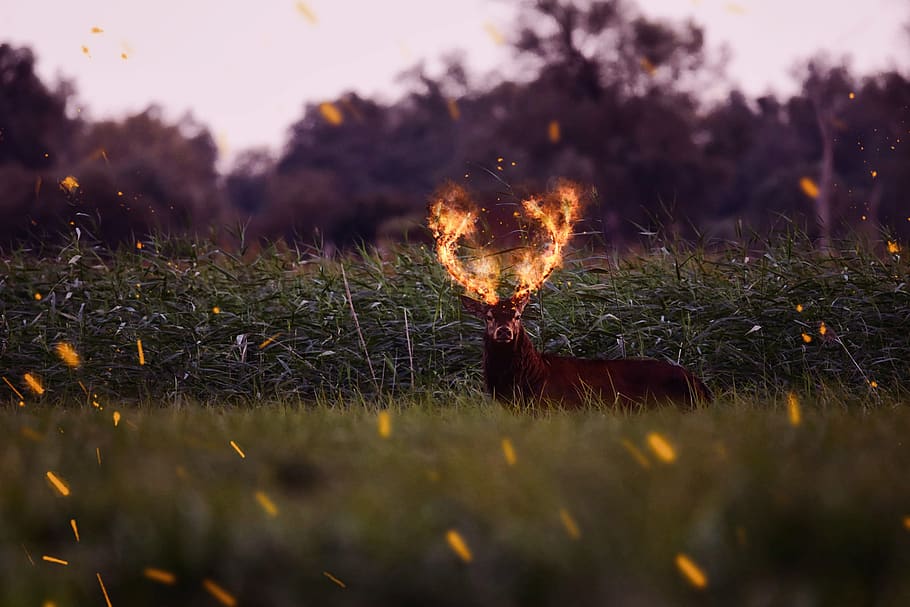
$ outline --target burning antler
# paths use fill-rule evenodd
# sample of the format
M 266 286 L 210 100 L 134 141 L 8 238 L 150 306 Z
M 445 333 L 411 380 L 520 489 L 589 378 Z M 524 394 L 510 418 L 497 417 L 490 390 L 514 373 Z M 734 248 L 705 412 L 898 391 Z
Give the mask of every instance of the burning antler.
M 439 191 L 430 207 L 429 226 L 436 240 L 437 257 L 455 281 L 479 296 L 486 303 L 492 305 L 500 301 L 496 292 L 499 281 L 500 265 L 493 256 L 486 254 L 471 262 L 469 268 L 455 255 L 459 239 L 473 236 L 476 232 L 477 213 L 467 193 L 457 185 L 447 184 Z M 529 198 L 522 202 L 525 213 L 532 220 L 540 225 L 546 242 L 542 249 L 538 246 L 529 247 L 515 265 L 516 285 L 513 298 L 522 296 L 538 289 L 561 263 L 563 250 L 570 236 L 579 208 L 578 187 L 569 182 L 561 181 L 555 190 L 542 198 Z
M 455 281 L 479 296 L 486 303 L 493 305 L 499 300 L 496 291 L 499 279 L 499 268 L 494 258 L 485 255 L 472 262 L 469 270 L 456 255 L 456 251 L 459 239 L 475 235 L 477 215 L 466 192 L 460 187 L 454 184 L 445 184 L 436 195 L 435 201 L 430 205 L 428 223 L 435 237 L 437 257 Z

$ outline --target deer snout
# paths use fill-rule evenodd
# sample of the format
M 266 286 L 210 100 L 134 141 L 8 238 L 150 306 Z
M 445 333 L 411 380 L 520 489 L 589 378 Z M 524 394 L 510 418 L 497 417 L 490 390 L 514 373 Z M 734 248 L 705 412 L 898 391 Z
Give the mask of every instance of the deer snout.
M 500 326 L 495 329 L 493 336 L 494 341 L 505 343 L 512 341 L 514 337 L 514 332 L 510 327 L 506 326 Z

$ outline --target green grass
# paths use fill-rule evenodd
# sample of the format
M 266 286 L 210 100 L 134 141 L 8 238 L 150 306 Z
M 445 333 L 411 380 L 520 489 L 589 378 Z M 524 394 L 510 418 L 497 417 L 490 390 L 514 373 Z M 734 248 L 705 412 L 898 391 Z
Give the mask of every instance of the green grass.
M 0 554 L 0 604 L 104 605 L 96 574 L 100 573 L 114 605 L 217 605 L 201 586 L 208 578 L 232 594 L 240 605 L 493 605 L 786 604 L 903 605 L 910 597 L 910 533 L 903 518 L 910 515 L 909 451 L 910 409 L 895 402 L 872 411 L 844 408 L 837 399 L 802 402 L 802 424 L 792 426 L 782 400 L 725 402 L 687 414 L 669 409 L 626 415 L 594 410 L 577 414 L 515 415 L 478 398 L 456 398 L 453 403 L 391 402 L 391 436 L 378 435 L 376 407 L 308 406 L 124 408 L 115 428 L 112 409 L 24 407 L 2 413 L 0 527 L 5 539 Z M 674 566 L 678 554 L 685 554 L 708 576 L 706 589 L 694 589 Z M 659 433 L 675 450 L 675 461 L 662 462 L 647 443 L 651 432 Z M 463 563 L 445 541 L 452 528 L 463 537 L 474 559 Z M 170 587 L 143 577 L 149 566 L 172 573 L 177 582 Z M 64 480 L 72 493 L 62 498 L 45 477 L 50 470 Z M 573 539 L 560 517 L 564 508 L 581 532 Z M 517 462 L 507 464 L 501 439 L 511 439 Z M 278 510 L 273 517 L 257 500 L 256 491 L 265 494 Z M 41 561 L 43 554 L 69 561 L 68 567 Z M 81 541 L 76 542 L 69 520 L 76 519 Z M 329 572 L 347 586 L 340 588 L 322 572 Z
M 42 258 L 23 251 L 0 254 L 0 372 L 4 378 L 0 437 L 0 605 L 104 605 L 99 573 L 114 605 L 219 605 L 203 584 L 213 581 L 243 605 L 680 605 L 905 605 L 910 601 L 910 448 L 910 339 L 910 267 L 902 253 L 888 254 L 878 245 L 849 242 L 823 253 L 796 234 L 761 243 L 704 247 L 662 243 L 622 259 L 580 251 L 534 299 L 527 324 L 543 350 L 584 356 L 652 356 L 681 362 L 704 377 L 719 399 L 689 414 L 668 408 L 646 411 L 510 412 L 489 401 L 480 389 L 481 326 L 459 310 L 458 292 L 424 246 L 331 259 L 309 252 L 273 250 L 240 258 L 203 243 L 149 240 L 141 250 L 111 252 L 78 240 Z M 674 563 L 684 554 L 708 577 L 705 589 L 693 588 Z M 462 536 L 474 558 L 464 563 L 445 541 L 450 529 Z M 647 440 L 655 432 L 674 448 L 674 461 L 662 462 Z M 82 363 L 71 369 L 54 352 L 60 341 L 73 345 Z M 385 439 L 376 431 L 379 411 L 390 411 L 393 432 Z M 801 399 L 801 422 L 790 422 L 787 392 Z M 171 573 L 173 586 L 146 578 L 147 567 Z M 26 388 L 25 373 L 39 377 L 46 391 L 40 396 Z M 48 471 L 63 479 L 72 493 L 62 497 L 48 480 Z M 502 439 L 513 443 L 518 462 L 507 464 Z M 561 512 L 572 518 L 580 533 L 573 538 Z M 146 365 L 139 365 L 136 340 L 142 339 Z M 67 560 L 66 566 L 41 560 L 44 555 Z M 272 515 L 257 493 L 275 505 Z

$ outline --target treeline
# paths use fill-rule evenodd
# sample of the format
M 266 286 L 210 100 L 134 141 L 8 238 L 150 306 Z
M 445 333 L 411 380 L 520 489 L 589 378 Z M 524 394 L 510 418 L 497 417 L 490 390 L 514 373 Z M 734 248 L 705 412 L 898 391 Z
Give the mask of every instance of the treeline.
M 33 242 L 80 226 L 106 242 L 127 242 L 150 231 L 190 232 L 223 240 L 240 238 L 316 242 L 332 247 L 420 234 L 428 195 L 445 179 L 463 180 L 487 195 L 486 204 L 509 203 L 526 191 L 544 188 L 554 177 L 567 177 L 592 186 L 595 196 L 586 209 L 587 229 L 602 233 L 608 242 L 623 242 L 656 225 L 688 235 L 732 236 L 740 228 L 762 231 L 793 221 L 821 241 L 843 230 L 880 229 L 906 239 L 910 230 L 910 79 L 896 71 L 859 77 L 844 66 L 816 60 L 803 65 L 800 92 L 788 98 L 749 98 L 735 90 L 724 101 L 705 101 L 700 92 L 723 78 L 721 66 L 706 52 L 703 31 L 695 24 L 648 20 L 622 0 L 579 2 L 526 0 L 509 40 L 515 52 L 512 69 L 523 78 L 473 76 L 455 56 L 441 74 L 430 74 L 420 65 L 404 76 L 410 93 L 392 104 L 349 94 L 321 104 L 308 104 L 278 153 L 262 150 L 245 152 L 225 176 L 216 171 L 217 148 L 208 130 L 190 117 L 170 125 L 155 107 L 120 121 L 89 122 L 73 112 L 74 89 L 67 82 L 50 87 L 34 74 L 35 58 L 29 48 L 0 47 L 0 243 Z

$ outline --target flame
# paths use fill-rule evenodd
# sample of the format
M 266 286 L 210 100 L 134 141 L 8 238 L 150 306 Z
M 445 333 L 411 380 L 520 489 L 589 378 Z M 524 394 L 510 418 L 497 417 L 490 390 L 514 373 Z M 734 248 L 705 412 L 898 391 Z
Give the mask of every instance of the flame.
M 527 294 L 539 288 L 562 262 L 562 252 L 572 233 L 572 227 L 580 208 L 578 192 L 575 186 L 567 182 L 562 182 L 555 191 L 542 200 L 534 198 L 526 199 L 522 204 L 527 214 L 541 224 L 549 240 L 543 252 L 533 249 L 527 250 L 516 267 L 518 285 L 515 292 L 516 297 Z
M 485 256 L 471 262 L 469 270 L 456 254 L 459 240 L 476 234 L 476 212 L 472 210 L 468 195 L 461 187 L 449 183 L 438 193 L 435 201 L 431 204 L 428 224 L 435 237 L 437 257 L 453 279 L 491 305 L 498 301 L 496 290 L 499 278 L 499 268 L 494 258 Z

